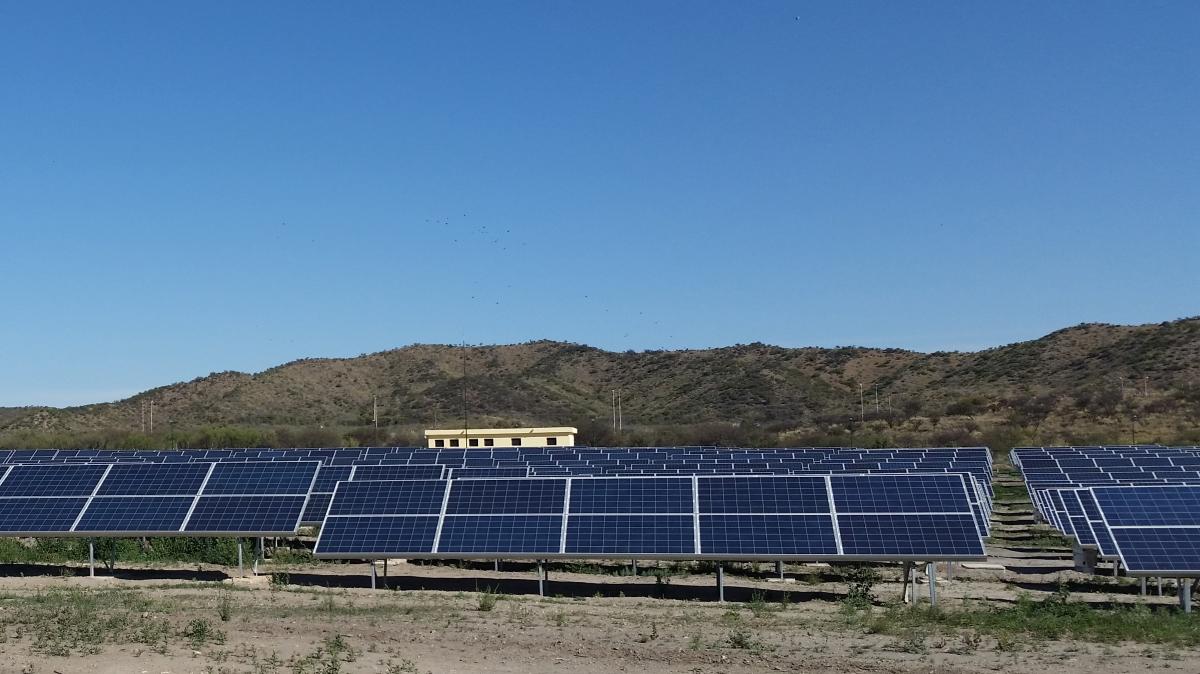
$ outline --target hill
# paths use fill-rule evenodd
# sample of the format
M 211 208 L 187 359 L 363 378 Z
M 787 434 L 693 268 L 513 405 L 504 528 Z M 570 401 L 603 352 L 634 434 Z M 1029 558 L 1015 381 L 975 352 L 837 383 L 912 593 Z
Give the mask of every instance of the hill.
M 465 406 L 470 423 L 575 424 L 600 432 L 610 424 L 612 390 L 621 389 L 625 424 L 634 428 L 717 425 L 819 438 L 830 433 L 870 431 L 872 421 L 891 432 L 918 418 L 938 425 L 945 416 L 1040 427 L 1048 420 L 1068 431 L 1115 422 L 1114 415 L 1144 413 L 1144 427 L 1152 416 L 1179 433 L 1195 427 L 1200 376 L 1200 317 L 1140 326 L 1086 324 L 1060 330 L 1041 338 L 977 352 L 921 353 L 897 349 L 845 348 L 783 348 L 758 343 L 700 350 L 613 352 L 576 344 L 544 341 L 516 345 L 468 347 L 417 345 L 346 359 L 302 359 L 255 374 L 223 372 L 150 390 L 122 401 L 68 408 L 0 409 L 0 435 L 26 431 L 81 432 L 141 428 L 143 408 L 154 400 L 156 429 L 181 430 L 215 426 L 356 428 L 371 425 L 373 399 L 378 398 L 382 427 L 461 426 Z M 860 384 L 866 408 L 860 409 Z

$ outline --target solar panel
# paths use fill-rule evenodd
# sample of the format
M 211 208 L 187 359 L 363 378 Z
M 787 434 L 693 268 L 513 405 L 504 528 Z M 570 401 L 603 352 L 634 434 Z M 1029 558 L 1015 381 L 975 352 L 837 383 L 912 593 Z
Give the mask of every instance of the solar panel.
M 567 481 L 563 479 L 529 478 L 514 478 L 510 479 L 476 479 L 452 481 L 446 511 L 446 515 L 488 514 L 562 514 Z
M 298 527 L 307 496 L 241 495 L 200 496 L 183 530 L 187 533 L 242 535 L 286 535 L 294 533 Z
M 138 464 L 128 463 L 113 465 L 97 492 L 98 496 L 122 495 L 131 496 L 152 495 L 156 496 L 187 495 L 193 496 L 198 493 L 213 464 L 204 463 L 168 464 L 144 463 Z
M 731 514 L 727 515 L 701 514 L 699 520 L 701 549 L 705 555 L 748 556 L 764 556 L 837 557 L 839 553 L 831 515 Z
M 694 511 L 692 478 L 664 478 L 588 478 L 572 479 L 571 484 L 569 511 L 572 516 L 582 513 L 599 514 L 615 514 L 623 513 L 656 514 L 669 513 L 690 515 Z
M 90 501 L 73 530 L 77 532 L 103 532 L 110 535 L 126 532 L 136 535 L 144 535 L 156 533 L 174 533 L 180 531 L 195 500 L 195 496 L 150 496 L 128 497 L 103 497 L 97 496 Z
M 91 496 L 107 469 L 106 465 L 81 464 L 77 465 L 55 464 L 14 465 L 0 484 L 0 497 L 39 496 Z
M 78 497 L 28 497 L 24 498 L 0 498 L 0 535 L 62 534 L 69 531 L 86 503 L 88 498 Z
M 565 553 L 604 555 L 654 554 L 659 555 L 695 555 L 695 523 L 693 514 L 681 515 L 632 514 L 610 515 L 582 515 L 570 514 L 568 521 L 565 543 Z
M 355 466 L 353 480 L 410 480 L 417 479 L 424 480 L 439 479 L 443 477 L 444 468 L 440 465 L 419 465 L 392 464 L 388 465 L 365 465 Z
M 438 521 L 438 516 L 411 516 L 405 517 L 383 516 L 363 517 L 327 517 L 313 553 L 317 555 L 346 555 L 358 557 L 386 557 L 398 551 L 419 552 L 432 552 Z
M 925 515 L 917 514 L 895 515 L 838 515 L 838 529 L 844 554 L 851 557 L 877 557 L 881 556 L 910 557 L 922 559 L 946 559 L 961 556 L 977 557 L 986 554 L 972 515 L 968 514 L 958 515 Z
M 336 493 L 337 497 L 329 511 L 330 516 L 367 515 L 436 515 L 440 514 L 449 482 L 445 480 L 409 480 L 403 481 L 342 482 L 338 485 Z
M 315 478 L 318 462 L 304 462 L 273 462 L 217 463 L 204 488 L 204 495 L 227 494 L 273 494 L 308 495 Z
M 524 556 L 542 554 L 556 554 L 560 552 L 563 516 L 559 515 L 470 515 L 446 516 L 443 521 L 436 549 L 440 553 L 498 553 Z
M 827 483 L 824 477 L 707 477 L 699 479 L 699 509 L 701 513 L 747 514 L 762 513 L 791 513 L 795 514 L 826 513 L 830 511 Z
M 971 512 L 961 476 L 956 475 L 835 475 L 830 477 L 835 507 L 838 512 L 875 513 L 902 513 Z

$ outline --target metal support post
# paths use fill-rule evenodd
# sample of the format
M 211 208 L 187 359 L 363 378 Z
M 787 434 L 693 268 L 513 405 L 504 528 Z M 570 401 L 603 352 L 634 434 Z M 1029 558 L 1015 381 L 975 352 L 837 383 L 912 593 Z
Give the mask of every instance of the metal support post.
M 912 603 L 913 592 L 912 585 L 912 572 L 913 562 L 904 562 L 902 568 L 902 602 L 906 604 Z
M 775 565 L 776 567 L 776 571 L 778 578 L 782 581 L 784 578 L 784 567 L 782 561 L 777 561 Z
M 1163 589 L 1162 576 L 1156 578 L 1157 592 L 1157 596 L 1163 596 Z
M 1144 597 L 1147 593 L 1147 577 L 1142 576 L 1140 580 L 1139 589 L 1139 595 Z
M 383 563 L 383 574 L 385 581 L 385 585 L 386 587 L 388 576 L 388 560 L 384 558 Z
M 500 561 L 501 560 L 498 559 L 494 560 L 494 571 L 499 573 L 500 569 Z
M 110 569 L 113 576 L 115 577 L 115 566 L 117 558 L 117 546 L 116 539 L 113 539 L 112 544 L 110 551 L 111 552 L 110 559 Z
M 1182 608 L 1185 613 L 1191 613 L 1191 585 L 1184 580 L 1186 579 L 1179 579 L 1180 599 Z
M 377 586 L 377 579 L 376 560 L 370 560 L 371 584 L 371 589 L 375 590 Z
M 1113 559 L 1113 571 L 1112 575 L 1116 578 L 1119 574 L 1120 564 L 1120 559 Z
M 927 566 L 927 573 L 929 585 L 929 593 L 931 606 L 936 606 L 937 602 L 937 596 L 936 587 L 937 583 L 936 572 L 936 562 L 930 562 Z
M 632 575 L 636 577 L 638 574 L 637 560 L 635 559 L 633 560 L 632 561 Z
M 952 580 L 953 576 L 953 570 L 954 562 L 946 562 L 946 580 Z
M 716 577 L 718 593 L 718 602 L 724 602 L 724 577 L 723 566 L 718 563 L 716 567 Z
M 89 558 L 89 577 L 95 577 L 95 569 L 94 565 L 95 561 L 94 555 L 95 551 L 94 546 L 94 539 L 89 538 L 88 542 Z
M 539 596 L 545 596 L 545 580 L 546 576 L 544 573 L 544 567 L 542 562 L 540 559 L 537 564 L 538 582 L 538 590 Z
M 244 575 L 243 550 L 243 543 L 240 537 L 237 540 L 237 549 L 238 561 L 239 575 Z

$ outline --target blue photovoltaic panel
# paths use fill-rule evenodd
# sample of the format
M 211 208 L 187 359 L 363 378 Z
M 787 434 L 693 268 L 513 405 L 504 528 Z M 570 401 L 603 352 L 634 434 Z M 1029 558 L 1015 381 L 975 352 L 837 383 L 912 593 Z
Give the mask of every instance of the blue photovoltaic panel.
M 913 474 L 909 475 L 832 475 L 831 482 L 835 507 L 838 513 L 894 513 L 971 512 L 962 478 L 958 475 Z
M 456 468 L 452 469 L 450 477 L 457 479 L 468 478 L 478 478 L 519 477 L 524 477 L 528 476 L 528 467 L 524 466 L 512 466 L 510 467 L 480 468 Z
M 169 496 L 174 495 L 196 495 L 209 471 L 211 463 L 175 463 L 169 464 L 147 463 L 127 463 L 112 466 L 96 494 L 101 496 L 120 495 L 136 496 L 141 495 Z
M 644 479 L 618 478 L 575 479 L 571 481 L 570 506 L 569 512 L 573 515 L 579 513 L 648 513 L 692 513 L 694 509 L 692 479 L 686 478 L 648 478 Z
M 1109 527 L 1134 526 L 1200 525 L 1200 486 L 1165 486 L 1161 487 L 1098 487 L 1091 489 Z
M 262 535 L 295 533 L 305 504 L 306 496 L 253 496 L 202 496 L 197 500 L 195 508 L 185 527 L 185 532 L 198 533 L 239 533 L 247 535 Z
M 180 530 L 195 499 L 191 496 L 169 497 L 140 496 L 136 497 L 97 497 L 92 499 L 74 531 L 142 533 L 171 532 Z
M 389 464 L 385 465 L 362 465 L 355 467 L 353 481 L 382 480 L 437 480 L 443 477 L 443 467 L 439 465 L 418 465 Z
M 0 486 L 0 497 L 19 496 L 90 496 L 106 470 L 107 465 L 85 464 L 38 464 L 13 466 Z
M 303 514 L 301 520 L 305 524 L 319 524 L 325 519 L 333 494 L 329 493 L 311 493 Z
M 636 554 L 643 553 L 666 554 L 695 554 L 695 539 L 694 518 L 690 515 L 572 515 L 568 519 L 566 543 L 566 552 L 582 554 Z M 572 486 L 572 499 L 574 495 L 576 482 Z
M 559 515 L 534 515 L 530 516 L 445 516 L 437 549 L 437 553 L 511 553 L 518 554 L 559 553 L 563 517 Z
M 432 552 L 438 517 L 434 516 L 394 517 L 331 517 L 326 519 L 317 545 L 314 551 L 317 555 L 326 554 L 376 555 L 380 557 L 428 554 Z
M 329 512 L 332 516 L 352 515 L 440 515 L 448 480 L 407 480 L 405 481 L 345 482 L 339 483 L 335 498 Z
M 1086 517 L 1072 517 L 1069 519 L 1073 533 L 1079 545 L 1084 546 L 1096 546 L 1096 541 L 1091 528 L 1088 523 Z
M 337 482 L 350 480 L 350 476 L 353 468 L 350 466 L 322 466 L 318 471 L 317 476 L 312 488 L 312 492 L 327 493 L 333 492 Z
M 730 514 L 780 513 L 826 513 L 830 511 L 827 487 L 824 477 L 790 477 L 705 477 L 698 480 L 699 490 L 699 508 L 701 513 Z
M 446 514 L 563 514 L 566 479 L 475 479 L 455 480 L 451 482 L 450 495 L 446 510 Z
M 216 465 L 203 491 L 204 495 L 229 494 L 294 495 L 308 495 L 318 464 L 317 462 L 297 462 L 255 462 L 239 463 L 223 462 Z
M 830 515 L 700 515 L 700 537 L 701 553 L 707 555 L 724 554 L 728 555 L 809 556 L 836 556 L 838 552 Z
M 0 535 L 15 535 L 41 533 L 69 532 L 80 512 L 87 502 L 86 498 L 31 497 L 26 498 L 0 499 Z
M 1112 534 L 1120 553 L 1120 558 L 1129 573 L 1141 575 L 1194 575 L 1200 573 L 1200 527 L 1145 528 L 1113 528 Z
M 955 515 L 844 515 L 838 514 L 838 525 L 843 552 L 847 556 L 862 556 L 877 557 L 886 556 L 919 557 L 923 559 L 949 559 L 961 556 L 982 557 L 985 553 L 983 543 L 971 514 Z

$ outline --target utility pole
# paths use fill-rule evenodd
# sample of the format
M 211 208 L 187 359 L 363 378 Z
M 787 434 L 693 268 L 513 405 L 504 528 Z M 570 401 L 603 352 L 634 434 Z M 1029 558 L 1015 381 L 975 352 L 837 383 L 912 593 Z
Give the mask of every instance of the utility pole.
M 145 435 L 146 429 L 146 418 L 145 401 L 141 401 L 140 406 L 141 415 L 140 432 Z
M 1147 376 L 1145 377 L 1144 378 L 1144 388 L 1143 395 L 1144 397 L 1148 397 L 1148 393 L 1149 377 Z
M 875 386 L 875 404 L 877 416 L 880 412 L 879 387 L 877 383 Z
M 149 429 L 151 434 L 153 433 L 154 421 L 154 402 L 152 399 L 150 402 L 150 427 Z
M 611 390 L 612 396 L 612 419 L 613 431 L 615 435 L 617 433 L 617 429 L 618 423 L 617 418 L 616 399 L 617 393 L 616 389 Z
M 618 428 L 618 432 L 623 432 L 623 422 L 622 399 L 622 391 L 618 388 L 617 395 L 617 412 Z
M 378 416 L 377 395 L 373 396 L 373 417 L 375 429 L 378 430 L 379 424 Z
M 859 382 L 860 402 L 860 424 L 865 422 L 865 401 L 863 391 L 863 385 Z

